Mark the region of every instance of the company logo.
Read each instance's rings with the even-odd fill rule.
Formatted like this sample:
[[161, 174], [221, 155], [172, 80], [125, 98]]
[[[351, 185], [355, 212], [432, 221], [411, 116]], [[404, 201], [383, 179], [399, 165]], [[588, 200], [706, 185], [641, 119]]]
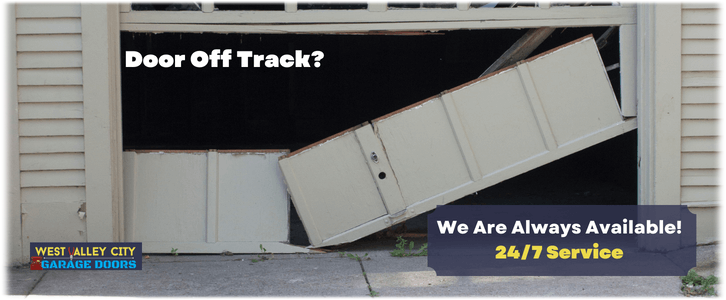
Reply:
[[141, 264], [142, 248], [141, 243], [30, 243], [31, 270], [142, 270]]

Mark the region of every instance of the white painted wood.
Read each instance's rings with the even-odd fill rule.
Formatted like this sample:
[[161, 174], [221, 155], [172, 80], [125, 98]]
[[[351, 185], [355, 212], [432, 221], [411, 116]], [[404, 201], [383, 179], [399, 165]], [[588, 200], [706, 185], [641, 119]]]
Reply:
[[[480, 180], [475, 182], [471, 182], [447, 193], [436, 196], [408, 207], [407, 211], [423, 212], [435, 209], [437, 205], [445, 204], [518, 175], [526, 172], [547, 163], [584, 149], [595, 143], [614, 137], [635, 129], [637, 124], [635, 119], [630, 119], [607, 129], [574, 142], [558, 149], [558, 151], [545, 153], [506, 168], [490, 176], [486, 176]], [[361, 225], [343, 233], [337, 235], [325, 241], [325, 245], [332, 245], [350, 242], [354, 241], [365, 235], [382, 230], [389, 226], [385, 221], [389, 219], [386, 215]], [[415, 216], [412, 214], [406, 217]]]
[[[380, 193], [387, 211], [389, 215], [395, 215], [405, 209], [407, 205], [404, 201], [400, 190], [398, 181], [391, 167], [383, 145], [371, 126], [362, 126], [354, 131], [355, 134], [361, 148], [361, 152], [363, 156]], [[382, 173], [386, 174], [385, 178], [382, 179], [378, 176]], [[376, 156], [373, 156], [374, 152]]]
[[[86, 222], [78, 217], [78, 211], [82, 204], [78, 202], [76, 203], [24, 203], [21, 208], [22, 216], [23, 249], [30, 249], [30, 242], [86, 242]], [[30, 255], [30, 250], [29, 252], [23, 255]]]
[[719, 184], [718, 176], [682, 176], [681, 181], [681, 186], [718, 186]]
[[718, 25], [682, 25], [682, 39], [718, 39], [719, 37]]
[[55, 203], [59, 202], [64, 203], [76, 203], [85, 202], [85, 187], [28, 187], [21, 190], [22, 203]]
[[635, 24], [635, 8], [607, 7], [560, 7], [549, 9], [532, 9], [510, 8], [468, 10], [466, 11], [439, 9], [409, 10], [389, 10], [383, 14], [372, 14], [366, 10], [338, 10], [334, 12], [308, 10], [289, 13], [286, 3], [286, 12], [278, 11], [255, 12], [235, 11], [219, 11], [212, 14], [200, 14], [196, 12], [179, 11], [174, 13], [147, 11], [133, 11], [121, 15], [121, 24], [181, 24], [185, 23], [202, 24], [237, 24], [241, 18], [247, 24], [291, 23], [369, 23], [392, 22], [422, 22], [445, 21], [482, 21], [544, 19], [616, 19], [618, 24]]
[[59, 35], [17, 35], [17, 51], [80, 51], [82, 47], [81, 34], [61, 34]]
[[682, 40], [682, 54], [720, 54], [718, 49], [719, 45], [719, 41], [711, 39], [691, 39], [687, 40]]
[[[574, 45], [558, 50], [558, 55], [552, 55], [531, 61], [527, 65], [530, 71], [537, 92], [558, 145], [561, 146], [591, 132], [595, 132], [622, 120], [617, 103], [612, 101], [614, 94], [610, 86], [608, 78], [599, 56], [595, 56], [591, 60], [588, 52], [597, 53], [596, 44], [583, 41]], [[572, 68], [572, 62], [578, 62], [577, 68]]]
[[83, 118], [83, 103], [73, 102], [71, 103], [22, 103], [18, 105], [18, 115], [19, 119], [76, 119]]
[[81, 18], [54, 18], [52, 19], [17, 19], [17, 34], [58, 34], [81, 33]]
[[682, 87], [712, 87], [719, 86], [719, 77], [718, 72], [714, 71], [699, 71], [701, 72], [684, 71], [682, 74]]
[[626, 8], [637, 7], [637, 3], [635, 2], [619, 2], [620, 7]]
[[715, 10], [707, 9], [709, 10], [699, 9], [692, 10], [690, 9], [683, 9], [682, 12], [682, 24], [719, 24], [718, 20], [719, 18], [719, 11]]
[[58, 120], [19, 120], [19, 133], [21, 137], [32, 136], [60, 136], [83, 135], [83, 120], [79, 119], [62, 119]]
[[122, 13], [127, 13], [131, 11], [131, 3], [119, 3], [119, 12]]
[[79, 85], [83, 83], [82, 70], [81, 68], [64, 68], [60, 69], [18, 69], [18, 85]]
[[84, 152], [84, 140], [83, 136], [61, 136], [51, 137], [44, 136], [40, 137], [20, 137], [19, 142], [19, 149], [20, 153], [57, 153], [80, 152]]
[[698, 104], [719, 103], [719, 88], [715, 87], [688, 87], [682, 89], [682, 104]]
[[367, 10], [371, 12], [384, 12], [388, 10], [388, 4], [387, 2], [379, 1], [369, 1], [367, 4]]
[[[271, 242], [288, 242], [289, 236], [290, 200], [278, 164], [278, 158], [290, 152], [286, 150], [263, 150], [259, 151], [229, 150], [220, 150], [218, 156], [219, 185], [217, 219], [218, 242], [222, 243], [243, 242], [248, 242], [257, 247], [253, 252], [259, 251], [259, 244]], [[288, 251], [275, 250], [279, 252], [290, 252]], [[269, 251], [274, 251], [266, 246]]]
[[[448, 91], [441, 96], [427, 99], [372, 121], [373, 127], [381, 142], [407, 207], [404, 214], [394, 217], [406, 219], [457, 199], [634, 128], [635, 120], [623, 121], [615, 98], [609, 84], [593, 38], [588, 37], [527, 60], [526, 64], [506, 69]], [[378, 178], [364, 178], [369, 168], [362, 162], [368, 159], [365, 140], [352, 140], [350, 130], [299, 150], [279, 161], [294, 202], [314, 247], [325, 246], [352, 241], [391, 225], [390, 219], [395, 216], [384, 215], [357, 222], [346, 221], [345, 227], [330, 216], [377, 215], [371, 212], [382, 202], [377, 186], [367, 183]], [[483, 176], [473, 180], [467, 166], [478, 165]], [[364, 203], [372, 208], [340, 206], [341, 202]], [[462, 147], [469, 148], [477, 164], [471, 163]], [[548, 152], [543, 132], [548, 131], [552, 145]], [[356, 142], [360, 142], [365, 152], [361, 158]], [[370, 130], [370, 125], [363, 125], [354, 132]], [[541, 101], [540, 114], [532, 108]], [[584, 114], [588, 118], [579, 118], [574, 114]], [[350, 174], [362, 174], [352, 180]], [[342, 194], [354, 189], [356, 194]], [[561, 88], [569, 84], [577, 88]], [[552, 142], [559, 137], [560, 145]], [[557, 94], [554, 87], [561, 87]]]
[[186, 153], [142, 153], [124, 152], [124, 158], [136, 155], [134, 168], [136, 172], [133, 179], [128, 179], [124, 182], [136, 183], [133, 187], [133, 194], [129, 192], [124, 193], [128, 197], [134, 196], [133, 204], [134, 208], [133, 217], [133, 242], [205, 242], [206, 226], [206, 189], [207, 179], [206, 152]]
[[81, 52], [24, 52], [18, 53], [17, 60], [18, 68], [24, 69], [31, 68], [77, 68], [82, 67], [82, 57]]
[[481, 174], [491, 174], [509, 167], [518, 163], [547, 152], [546, 144], [517, 71], [513, 69], [509, 69], [465, 88], [454, 91], [452, 95], [469, 143], [480, 168]]
[[293, 13], [297, 12], [297, 1], [286, 1], [284, 2], [285, 12], [288, 13]]
[[720, 8], [719, 4], [716, 2], [710, 2], [712, 3], [704, 2], [697, 2], [693, 1], [695, 2], [686, 2], [682, 3], [682, 7], [684, 10], [687, 9], [716, 9]]
[[[716, 200], [711, 200], [713, 201], [702, 201], [688, 202], [684, 203], [689, 209], [694, 208], [716, 208], [720, 207], [720, 201]], [[711, 221], [713, 222], [709, 222], [706, 224], [714, 224], [715, 220]], [[712, 243], [714, 241], [712, 241], [708, 243]], [[701, 244], [700, 242], [697, 244]]]
[[682, 120], [682, 137], [705, 136], [718, 136], [718, 128], [720, 121], [716, 120]]
[[82, 8], [82, 50], [83, 67], [82, 71], [84, 114], [83, 119], [87, 183], [88, 240], [94, 242], [109, 242], [120, 241], [123, 235], [122, 183], [123, 179], [120, 168], [122, 162], [121, 153], [121, 141], [117, 140], [117, 122], [116, 117], [120, 115], [120, 101], [117, 97], [117, 58], [119, 45], [118, 18], [118, 4], [105, 4], [83, 3]]
[[718, 176], [720, 170], [716, 169], [695, 169], [693, 170], [681, 170], [681, 174], [683, 177], [698, 176], [714, 177]]
[[[448, 193], [438, 195], [424, 201], [421, 201], [407, 208], [408, 211], [421, 212], [425, 212], [436, 208], [437, 205], [445, 204], [518, 175], [526, 172], [547, 163], [584, 149], [595, 143], [623, 134], [636, 128], [636, 119], [631, 119], [607, 129], [574, 142], [558, 149], [558, 151], [545, 153], [506, 168], [490, 176], [486, 176], [481, 180], [464, 185], [459, 188]], [[391, 225], [383, 221], [389, 220], [387, 216], [383, 216], [326, 240], [323, 245], [332, 245], [350, 242], [354, 241], [365, 235], [382, 230]], [[415, 216], [412, 214], [407, 216], [409, 218]]]
[[218, 219], [217, 217], [219, 213], [218, 209], [219, 195], [219, 153], [215, 150], [210, 150], [207, 154], [207, 182], [206, 189], [207, 193], [206, 198], [206, 243], [215, 243], [218, 239], [217, 231], [218, 233]]
[[136, 219], [136, 201], [140, 198], [136, 187], [137, 183], [138, 164], [137, 159], [138, 156], [131, 152], [124, 152], [122, 158], [123, 189], [124, 201], [123, 207], [124, 213], [124, 222], [123, 226], [124, 230], [124, 241], [129, 242], [136, 241], [134, 226], [137, 224]]
[[718, 104], [682, 104], [682, 119], [718, 119], [718, 112], [719, 108]]
[[550, 2], [546, 1], [539, 1], [537, 6], [542, 9], [549, 9], [550, 7]]
[[85, 172], [82, 170], [60, 170], [58, 171], [21, 171], [20, 178], [21, 187], [47, 187], [70, 186], [85, 186]]
[[719, 55], [682, 55], [682, 71], [718, 71], [719, 61]]
[[82, 86], [20, 86], [18, 89], [18, 102], [22, 103], [37, 102], [79, 102], [83, 101]]
[[206, 13], [210, 13], [214, 12], [214, 3], [212, 2], [202, 2], [201, 4], [201, 8], [202, 12]]
[[463, 1], [457, 1], [456, 5], [457, 9], [461, 11], [465, 11], [470, 9], [470, 6], [471, 2]]
[[620, 39], [620, 85], [621, 109], [623, 116], [630, 117], [637, 116], [637, 98], [636, 73], [637, 64], [636, 60], [637, 52], [637, 29], [635, 25], [624, 25], [619, 27], [620, 33], [619, 35]]
[[[719, 226], [714, 226], [714, 224], [719, 224], [720, 220], [721, 220], [718, 205], [713, 205], [714, 202], [721, 202], [717, 200], [718, 201], [704, 201], [706, 202], [710, 202], [711, 205], [706, 207], [700, 207], [696, 206], [692, 207], [689, 204], [689, 210], [696, 215], [697, 221], [697, 243], [700, 245], [717, 243], [722, 240], [720, 238]], [[699, 202], [700, 206], [707, 203]]]
[[472, 180], [468, 172], [466, 162], [462, 156], [455, 136], [440, 98], [435, 98], [419, 105], [414, 109], [410, 109], [388, 117], [374, 120], [375, 129], [384, 146], [388, 158], [399, 185], [405, 203], [409, 206], [417, 202], [455, 188]]
[[712, 136], [710, 137], [686, 137], [682, 138], [681, 148], [682, 152], [709, 152], [718, 151], [719, 148], [718, 145], [719, 140], [718, 137]]
[[[387, 213], [375, 182], [366, 163], [367, 157], [362, 155], [360, 145], [353, 132], [347, 131], [307, 150], [297, 153], [293, 153], [295, 159], [284, 159], [279, 162], [299, 215], [308, 234], [311, 244], [318, 245], [324, 240], [334, 236], [348, 229], [382, 216]], [[317, 170], [311, 173], [306, 170]], [[384, 148], [389, 146], [384, 143]], [[305, 172], [297, 175], [297, 172]]]
[[58, 18], [81, 17], [81, 9], [80, 4], [74, 3], [70, 4], [46, 4], [25, 3], [16, 5], [16, 18]]
[[[558, 147], [558, 143], [554, 134], [546, 113], [543, 107], [543, 104], [534, 82], [528, 64], [518, 63], [516, 69], [520, 79], [522, 87], [523, 87], [535, 117], [543, 141], [547, 151], [552, 151]], [[566, 142], [565, 141], [559, 141], [560, 145]]]
[[26, 171], [53, 170], [84, 170], [84, 153], [63, 153], [61, 154], [22, 154], [20, 157], [20, 171]]
[[689, 202], [714, 201], [718, 201], [718, 187], [712, 186], [686, 186], [682, 188], [682, 193], [681, 197], [684, 204], [686, 204]]
[[718, 153], [714, 152], [686, 152], [681, 154], [682, 158], [681, 167], [683, 169], [711, 169], [718, 168]]
[[[415, 22], [367, 23], [343, 23], [297, 24], [293, 25], [287, 24], [261, 24], [245, 25], [227, 24], [157, 23], [122, 23], [120, 27], [122, 31], [143, 32], [205, 32], [228, 33], [332, 33], [378, 31], [415, 31], [475, 29], [500, 29], [523, 28], [558, 27], [591, 26], [616, 26], [624, 24], [635, 24], [630, 17], [594, 18], [566, 19], [541, 19], [507, 20], [496, 20], [484, 22], [478, 21]], [[387, 14], [399, 10], [388, 10]], [[179, 22], [188, 22], [180, 19]], [[214, 15], [220, 13], [215, 11]]]
[[6, 223], [9, 231], [6, 250], [9, 254], [6, 258], [9, 265], [18, 265], [29, 260], [29, 251], [24, 251], [23, 246], [22, 232], [20, 212], [21, 212], [21, 192], [19, 175], [20, 171], [19, 162], [19, 143], [17, 109], [18, 101], [18, 96], [17, 77], [12, 75], [17, 74], [17, 62], [16, 55], [12, 55], [16, 48], [16, 19], [15, 12], [16, 4], [7, 4], [5, 8], [7, 9], [5, 22], [6, 30], [5, 40], [6, 46], [10, 53], [6, 56], [7, 62], [7, 71], [10, 76], [6, 76], [7, 92], [7, 97], [6, 110], [3, 116], [6, 121], [7, 130], [5, 136], [7, 156], [6, 173], [7, 178], [6, 187], [7, 206]]
[[441, 102], [443, 105], [445, 110], [451, 127], [456, 138], [457, 143], [462, 156], [463, 157], [471, 180], [475, 181], [482, 177], [481, 169], [477, 161], [465, 132], [459, 112], [451, 94], [441, 94]]
[[[286, 150], [222, 150], [209, 152], [205, 151], [161, 151], [124, 152], [125, 226], [126, 240], [153, 244], [157, 246], [143, 249], [147, 252], [169, 252], [169, 247], [179, 248], [182, 253], [215, 253], [224, 250], [236, 252], [259, 252], [259, 244], [275, 244], [287, 242], [289, 238], [289, 202], [287, 192], [278, 165], [278, 157], [290, 152]], [[275, 247], [275, 252], [302, 252], [296, 248]], [[182, 228], [175, 228], [179, 222], [186, 222]]]
[[110, 118], [109, 122], [111, 127], [111, 145], [112, 153], [110, 162], [112, 171], [111, 180], [113, 191], [113, 203], [117, 218], [114, 227], [114, 238], [124, 243], [125, 231], [125, 224], [123, 188], [123, 173], [122, 144], [123, 138], [122, 134], [121, 87], [121, 65], [119, 15], [118, 11], [122, 6], [115, 7], [110, 4], [108, 8], [108, 24], [109, 48], [108, 63], [110, 67], [109, 78], [110, 110], [109, 112]]

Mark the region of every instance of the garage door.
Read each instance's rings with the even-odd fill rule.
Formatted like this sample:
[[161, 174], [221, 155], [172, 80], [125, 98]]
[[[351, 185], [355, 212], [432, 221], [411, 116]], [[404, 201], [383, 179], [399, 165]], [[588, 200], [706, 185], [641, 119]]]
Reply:
[[282, 157], [279, 163], [290, 194], [313, 246], [318, 247], [350, 242], [462, 197], [636, 128], [635, 119], [623, 119], [593, 37], [587, 36], [457, 87], [341, 133]]

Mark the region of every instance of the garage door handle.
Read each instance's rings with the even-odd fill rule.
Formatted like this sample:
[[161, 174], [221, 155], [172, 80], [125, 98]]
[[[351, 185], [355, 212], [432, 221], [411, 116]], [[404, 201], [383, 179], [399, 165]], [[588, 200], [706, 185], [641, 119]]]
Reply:
[[371, 152], [370, 159], [371, 157], [371, 159], [374, 163], [378, 163], [378, 157], [376, 153], [375, 152]]

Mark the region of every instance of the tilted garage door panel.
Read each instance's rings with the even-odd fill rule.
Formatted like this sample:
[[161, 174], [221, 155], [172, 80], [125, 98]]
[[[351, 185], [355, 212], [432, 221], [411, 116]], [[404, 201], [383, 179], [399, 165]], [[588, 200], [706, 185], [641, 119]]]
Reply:
[[391, 117], [374, 122], [375, 127], [384, 146], [405, 202], [408, 205], [444, 192], [470, 181], [465, 163], [462, 157], [445, 111], [441, 101], [437, 98]]
[[558, 145], [562, 145], [580, 137], [607, 127], [621, 120], [621, 116], [606, 74], [601, 62], [596, 44], [581, 42], [558, 50], [554, 53], [548, 54], [527, 64], [533, 81]]
[[543, 138], [518, 74], [516, 70], [510, 69], [487, 79], [458, 90], [452, 92], [453, 100], [475, 157], [482, 174], [489, 174], [529, 158], [547, 151]]
[[386, 214], [382, 200], [355, 135], [351, 130], [341, 135], [321, 144], [297, 154], [290, 155], [296, 155], [294, 160], [287, 160], [288, 166], [282, 160], [280, 163], [291, 193], [296, 196], [295, 203], [304, 225], [312, 241], [317, 236], [323, 240], [365, 222]]
[[[281, 159], [280, 164], [293, 200], [314, 246], [325, 246], [349, 242], [475, 192], [633, 129], [636, 120], [623, 120], [593, 38], [588, 36], [455, 88], [387, 115], [361, 127], [333, 137], [321, 144], [315, 144]], [[377, 136], [370, 136], [371, 128]]]

